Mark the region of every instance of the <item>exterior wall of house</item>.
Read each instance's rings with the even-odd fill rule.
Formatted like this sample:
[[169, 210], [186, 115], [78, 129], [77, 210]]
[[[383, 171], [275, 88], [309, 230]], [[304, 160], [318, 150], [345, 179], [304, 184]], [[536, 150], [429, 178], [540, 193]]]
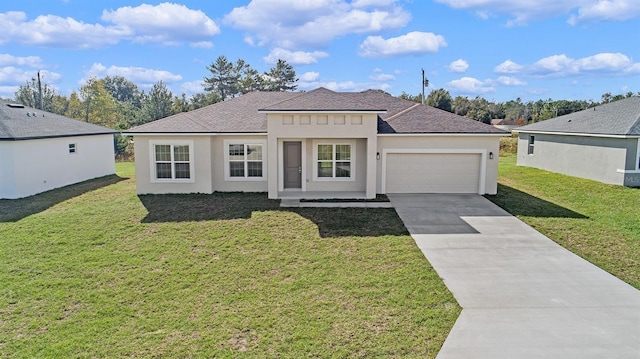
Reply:
[[[633, 165], [633, 159], [637, 154], [637, 139], [599, 137], [527, 133], [519, 133], [517, 163], [518, 165], [532, 167], [577, 177], [595, 180], [605, 183], [621, 185], [625, 185], [625, 170], [631, 170]], [[533, 148], [533, 154], [528, 154], [529, 146], [529, 139], [531, 135], [535, 136]], [[628, 174], [630, 181], [635, 181], [636, 174]]]
[[[413, 150], [420, 151], [431, 151], [445, 153], [450, 150], [453, 153], [463, 153], [467, 151], [470, 153], [477, 153], [481, 154], [484, 162], [484, 194], [497, 194], [497, 180], [499, 149], [499, 136], [465, 135], [386, 135], [378, 137], [377, 153], [392, 152], [396, 150], [409, 151]], [[382, 155], [378, 162], [376, 175], [377, 181], [377, 192], [382, 194], [382, 189], [383, 183], [382, 179], [383, 171], [381, 163], [384, 159]], [[493, 159], [488, 158], [491, 152], [493, 155]]]
[[[377, 114], [358, 113], [268, 113], [268, 146], [270, 150], [268, 156], [268, 188], [269, 198], [278, 198], [278, 191], [283, 191], [283, 167], [282, 144], [286, 141], [301, 141], [303, 146], [303, 156], [302, 191], [365, 191], [368, 198], [375, 198], [375, 187], [377, 132]], [[314, 179], [314, 147], [319, 141], [326, 143], [352, 141], [355, 145], [355, 163], [356, 171], [354, 180], [320, 180]]]
[[[222, 192], [267, 192], [268, 188], [267, 182], [268, 176], [268, 153], [271, 149], [267, 145], [267, 135], [221, 135], [212, 137], [211, 158], [212, 162], [211, 167], [212, 171], [213, 191]], [[263, 146], [263, 178], [230, 178], [228, 174], [229, 166], [226, 156], [228, 150], [229, 144], [259, 144]]]
[[[3, 172], [0, 176], [0, 198], [21, 198], [64, 186], [115, 173], [115, 165], [113, 135], [82, 136], [0, 142], [0, 163]], [[71, 144], [74, 151], [70, 150]]]
[[[134, 141], [136, 180], [136, 189], [138, 194], [197, 193], [213, 193], [212, 167], [213, 163], [212, 154], [212, 139], [210, 135], [196, 136], [134, 136]], [[180, 145], [187, 144], [192, 147], [191, 170], [191, 180], [155, 180], [153, 144], [159, 144]]]

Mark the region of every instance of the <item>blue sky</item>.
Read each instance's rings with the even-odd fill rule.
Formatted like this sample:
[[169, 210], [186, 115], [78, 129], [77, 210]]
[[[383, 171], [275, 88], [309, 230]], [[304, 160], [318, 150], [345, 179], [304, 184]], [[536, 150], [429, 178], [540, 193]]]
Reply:
[[519, 97], [524, 101], [543, 99], [581, 99], [598, 101], [603, 93], [610, 92], [614, 94], [640, 91], [640, 7], [637, 0], [246, 0], [187, 0], [172, 2], [118, 0], [102, 1], [69, 0], [0, 1], [0, 96], [12, 98], [19, 85], [32, 78], [40, 70], [45, 82], [66, 96], [79, 88], [88, 78], [121, 75], [147, 90], [158, 80], [164, 81], [175, 95], [202, 92], [202, 79], [209, 74], [205, 67], [222, 54], [233, 61], [242, 58], [260, 72], [267, 71], [280, 57], [293, 65], [299, 78], [299, 90], [309, 90], [322, 86], [339, 91], [359, 91], [371, 88], [382, 89], [394, 95], [421, 93], [421, 68], [431, 83], [426, 91], [445, 87], [453, 96], [481, 96], [489, 100], [506, 101]]

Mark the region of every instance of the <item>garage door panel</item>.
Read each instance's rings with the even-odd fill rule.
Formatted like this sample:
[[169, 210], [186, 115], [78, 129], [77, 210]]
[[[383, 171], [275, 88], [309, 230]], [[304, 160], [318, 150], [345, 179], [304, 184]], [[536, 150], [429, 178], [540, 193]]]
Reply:
[[478, 193], [480, 177], [481, 154], [451, 153], [388, 153], [386, 160], [386, 193]]

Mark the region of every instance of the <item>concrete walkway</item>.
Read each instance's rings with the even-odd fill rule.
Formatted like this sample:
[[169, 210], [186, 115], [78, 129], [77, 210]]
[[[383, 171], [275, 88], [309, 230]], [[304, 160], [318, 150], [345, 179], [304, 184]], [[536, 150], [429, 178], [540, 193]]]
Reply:
[[463, 310], [437, 357], [439, 359], [462, 358], [640, 358], [640, 291], [568, 251], [479, 195], [411, 195], [388, 196], [417, 244], [453, 294]]

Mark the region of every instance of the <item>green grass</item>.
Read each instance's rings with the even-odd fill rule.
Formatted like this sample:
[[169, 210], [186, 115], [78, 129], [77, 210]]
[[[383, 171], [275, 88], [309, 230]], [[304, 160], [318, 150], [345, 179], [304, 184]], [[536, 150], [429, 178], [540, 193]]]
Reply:
[[118, 163], [118, 174], [19, 200], [0, 200], [0, 357], [79, 358], [116, 357], [209, 357], [228, 358], [377, 357], [416, 358], [435, 357], [461, 310], [406, 231], [393, 209], [279, 209], [277, 201], [269, 201], [264, 194], [240, 194], [136, 196], [132, 163]]
[[564, 247], [639, 289], [640, 284], [640, 189], [605, 184], [549, 172], [532, 168], [516, 166], [516, 155], [507, 155], [500, 158], [498, 196], [486, 196], [494, 202]]

